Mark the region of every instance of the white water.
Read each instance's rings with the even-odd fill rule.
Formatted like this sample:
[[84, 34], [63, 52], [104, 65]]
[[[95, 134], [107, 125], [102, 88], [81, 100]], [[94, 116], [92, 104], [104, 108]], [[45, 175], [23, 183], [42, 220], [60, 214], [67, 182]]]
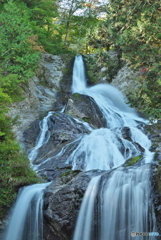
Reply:
[[[153, 153], [150, 152], [151, 143], [147, 136], [136, 126], [140, 123], [145, 124], [146, 120], [138, 116], [135, 110], [130, 108], [125, 102], [124, 96], [115, 88], [108, 84], [101, 84], [90, 87], [79, 87], [82, 80], [75, 77], [76, 73], [73, 76], [73, 84], [72, 91], [78, 93], [87, 95], [93, 98], [105, 117], [107, 124], [107, 128], [94, 129], [90, 134], [85, 134], [75, 150], [67, 160], [68, 163], [71, 162], [73, 166], [73, 170], [80, 169], [85, 171], [95, 169], [107, 170], [117, 168], [100, 183], [96, 180], [90, 182], [84, 197], [76, 226], [73, 240], [132, 240], [131, 232], [144, 232], [155, 231], [156, 221], [151, 200], [150, 165], [153, 159]], [[138, 167], [118, 168], [128, 159], [139, 155], [143, 155], [143, 159], [141, 163]], [[96, 190], [93, 195], [93, 191], [89, 192], [89, 188], [93, 188], [96, 183], [96, 189], [100, 188], [98, 195]], [[151, 237], [139, 237], [139, 240], [156, 239]], [[124, 136], [124, 126], [128, 131], [128, 137]], [[87, 205], [90, 200], [92, 198], [92, 203]], [[86, 214], [88, 205], [88, 212], [91, 214]], [[96, 212], [95, 216], [92, 215], [95, 210]], [[94, 223], [96, 230], [92, 228]], [[73, 72], [78, 71], [75, 67]], [[142, 154], [141, 148], [145, 151]], [[87, 230], [86, 225], [91, 229]], [[79, 228], [81, 233], [79, 235], [78, 230]]]
[[118, 147], [119, 143], [120, 144], [114, 133], [113, 133], [108, 129], [104, 128], [100, 128], [100, 129], [93, 130], [89, 135], [87, 134], [83, 137], [79, 144], [68, 159], [67, 161], [68, 163], [72, 162], [73, 166], [73, 170], [82, 170], [87, 171], [93, 169], [108, 170], [111, 168], [119, 166], [125, 162], [125, 160]]
[[[97, 196], [100, 178], [100, 176], [98, 176], [93, 178], [92, 178], [86, 190], [81, 206], [81, 210], [79, 213], [75, 230], [73, 240], [86, 240], [91, 239], [91, 232], [92, 222], [92, 218], [94, 214], [93, 209], [94, 209], [95, 201], [96, 196]], [[83, 218], [83, 222], [82, 220]]]
[[[90, 182], [85, 192], [79, 213], [74, 233], [73, 240], [132, 240], [131, 233], [132, 231], [141, 233], [142, 232], [155, 232], [156, 230], [155, 226], [156, 222], [152, 202], [150, 199], [151, 187], [149, 182], [150, 174], [150, 167], [145, 165], [135, 168], [118, 168], [106, 177], [102, 176], [103, 180], [100, 182], [101, 175], [93, 178]], [[139, 240], [155, 239], [155, 237], [146, 237], [140, 236]]]
[[42, 240], [43, 238], [43, 214], [42, 210], [43, 202], [43, 194], [44, 190], [49, 183], [46, 183], [42, 184], [37, 184], [29, 186], [23, 188], [17, 198], [12, 215], [10, 221], [6, 237], [5, 239], [8, 240]]
[[107, 126], [108, 128], [112, 128], [124, 126], [135, 126], [138, 124], [134, 121], [136, 120], [137, 121], [146, 122], [145, 119], [140, 118], [137, 114], [134, 109], [130, 108], [125, 102], [125, 99], [122, 93], [117, 89], [109, 84], [100, 84], [87, 88], [82, 89], [84, 90], [78, 91], [79, 93], [87, 95], [93, 98], [99, 107], [103, 114], [107, 122]]
[[73, 77], [72, 92], [74, 93], [79, 91], [85, 88], [86, 86], [86, 81], [85, 72], [84, 65], [83, 61], [82, 56], [79, 55], [75, 57], [75, 59], [73, 71]]
[[[150, 195], [151, 187], [149, 182], [150, 176], [150, 170], [148, 166], [144, 165], [138, 168], [130, 168], [127, 170], [120, 168], [114, 171], [111, 175], [109, 179], [105, 179], [102, 185], [100, 195], [99, 194], [100, 202], [100, 220], [99, 239], [104, 240], [110, 239], [111, 240], [131, 240], [131, 231], [140, 232], [145, 232], [154, 231], [157, 229], [153, 229], [155, 221], [155, 217], [153, 213], [152, 204], [150, 200]], [[139, 240], [150, 239], [146, 237], [139, 237]], [[149, 226], [153, 223], [153, 227]]]
[[43, 119], [40, 123], [40, 130], [41, 128], [40, 134], [37, 140], [37, 142], [35, 146], [29, 154], [28, 157], [32, 163], [33, 160], [34, 161], [38, 154], [38, 150], [45, 144], [47, 143], [50, 137], [50, 135], [48, 129], [48, 121], [49, 117], [53, 114], [53, 112], [49, 112], [47, 116], [43, 118]]

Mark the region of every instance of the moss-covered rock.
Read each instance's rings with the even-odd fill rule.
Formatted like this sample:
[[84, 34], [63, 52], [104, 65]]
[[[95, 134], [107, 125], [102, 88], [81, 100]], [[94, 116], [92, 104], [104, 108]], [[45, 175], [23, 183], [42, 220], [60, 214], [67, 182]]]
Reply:
[[141, 156], [138, 156], [128, 159], [124, 165], [122, 165], [126, 167], [127, 166], [131, 166], [135, 164], [143, 158], [143, 156], [139, 155]]

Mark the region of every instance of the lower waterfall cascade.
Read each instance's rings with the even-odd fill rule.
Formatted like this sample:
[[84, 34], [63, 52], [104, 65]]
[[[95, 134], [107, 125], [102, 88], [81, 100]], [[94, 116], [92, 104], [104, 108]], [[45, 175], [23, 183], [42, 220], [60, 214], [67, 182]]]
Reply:
[[[83, 59], [80, 55], [75, 57], [74, 67], [73, 68], [72, 93], [75, 93], [87, 96], [93, 99], [103, 115], [106, 122], [106, 127], [95, 128], [89, 123], [71, 116], [69, 120], [73, 125], [76, 122], [83, 126], [84, 132], [70, 143], [64, 144], [63, 148], [58, 152], [54, 153], [57, 158], [63, 155], [72, 146], [72, 151], [67, 156], [65, 160], [65, 164], [70, 164], [73, 171], [76, 170], [85, 172], [94, 170], [98, 171], [96, 176], [91, 179], [85, 192], [79, 212], [76, 225], [73, 234], [73, 240], [133, 240], [132, 233], [149, 233], [153, 232], [157, 234], [156, 221], [152, 199], [151, 174], [151, 164], [153, 160], [154, 153], [150, 151], [151, 142], [144, 132], [144, 125], [149, 122], [138, 115], [136, 111], [128, 106], [122, 93], [110, 84], [100, 84], [90, 87], [87, 86]], [[5, 240], [40, 240], [47, 239], [43, 235], [43, 195], [45, 188], [51, 183], [43, 183], [29, 186], [21, 189], [14, 207]], [[50, 130], [52, 127], [50, 120], [55, 111], [50, 111], [43, 119], [40, 123], [40, 132], [34, 147], [28, 153], [32, 168], [39, 173], [39, 168], [43, 167], [46, 162], [52, 161], [52, 157], [42, 157], [42, 162], [36, 161], [43, 146], [47, 146], [51, 135]], [[155, 236], [146, 235], [148, 236], [139, 236], [139, 240], [156, 240]], [[132, 158], [140, 159], [134, 164], [129, 166], [125, 164]]]
[[42, 212], [43, 204], [43, 192], [45, 188], [50, 184], [48, 183], [45, 183], [41, 184], [36, 184], [22, 188], [18, 195], [17, 199], [9, 224], [6, 236], [6, 240], [27, 240], [31, 239], [34, 240], [38, 240], [43, 239], [43, 210]]

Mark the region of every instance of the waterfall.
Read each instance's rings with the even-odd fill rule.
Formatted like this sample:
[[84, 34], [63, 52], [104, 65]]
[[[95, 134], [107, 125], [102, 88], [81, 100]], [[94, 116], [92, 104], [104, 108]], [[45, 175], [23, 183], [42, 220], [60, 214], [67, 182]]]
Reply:
[[[155, 232], [155, 218], [152, 201], [150, 200], [151, 187], [149, 183], [150, 173], [150, 168], [144, 165], [137, 168], [133, 168], [131, 167], [127, 169], [123, 168], [119, 168], [106, 176], [102, 175], [92, 178], [88, 186], [83, 199], [79, 213], [75, 230], [73, 240], [126, 240], [131, 240], [131, 233], [134, 231], [139, 233], [144, 232]], [[138, 240], [148, 240], [150, 237], [141, 236]], [[154, 237], [149, 239], [155, 239]]]
[[[151, 143], [147, 136], [139, 129], [137, 127], [139, 123], [145, 124], [147, 121], [139, 116], [134, 109], [130, 108], [125, 102], [125, 98], [121, 92], [117, 89], [109, 84], [98, 84], [94, 86], [90, 87], [85, 87], [85, 83], [81, 88], [82, 81], [82, 77], [85, 82], [84, 74], [85, 70], [83, 68], [83, 60], [81, 60], [81, 56], [77, 56], [75, 60], [73, 71], [73, 81], [72, 90], [75, 89], [78, 93], [87, 95], [93, 98], [98, 106], [102, 112], [107, 123], [107, 128], [94, 129], [90, 129], [91, 133], [84, 135], [81, 141], [77, 147], [69, 157], [65, 163], [72, 163], [73, 167], [72, 170], [83, 170], [85, 171], [94, 169], [107, 170], [121, 166], [125, 161], [136, 156], [143, 155], [144, 159], [144, 162], [149, 163], [153, 160], [153, 154], [149, 150]], [[130, 141], [124, 137], [122, 132], [124, 127], [128, 128]], [[144, 149], [144, 153], [141, 152], [139, 146]], [[80, 74], [81, 69], [83, 73]]]
[[[136, 168], [130, 168], [126, 170], [124, 168], [120, 168], [114, 171], [108, 179], [104, 179], [102, 184], [100, 193], [99, 197], [100, 213], [100, 224], [99, 239], [104, 240], [108, 239], [113, 240], [131, 240], [131, 232], [133, 231], [141, 233], [142, 232], [152, 232], [156, 229], [153, 229], [152, 223], [155, 224], [155, 217], [152, 210], [152, 204], [150, 198], [150, 185], [149, 180], [150, 176], [150, 170], [148, 166], [143, 165], [143, 166]], [[148, 239], [150, 238], [143, 236], [145, 237], [139, 237], [139, 240]]]
[[43, 202], [43, 194], [44, 190], [47, 186], [50, 183], [46, 183], [42, 184], [36, 184], [29, 186], [23, 188], [18, 195], [9, 224], [5, 240], [43, 240], [43, 214], [42, 210]]
[[83, 89], [86, 88], [86, 83], [85, 70], [83, 60], [81, 55], [79, 55], [75, 57], [75, 60], [73, 70], [73, 78], [72, 91], [73, 93], [78, 92]]
[[81, 240], [85, 239], [86, 240], [91, 239], [91, 235], [92, 219], [94, 212], [93, 212], [95, 201], [96, 195], [97, 195], [100, 177], [101, 176], [97, 176], [97, 177], [92, 178], [86, 190], [82, 203], [81, 208], [81, 212], [80, 210], [79, 214], [75, 231], [73, 240]]
[[[156, 222], [151, 195], [152, 190], [150, 181], [151, 169], [151, 164], [153, 160], [153, 154], [150, 150], [151, 142], [144, 133], [143, 126], [148, 122], [139, 116], [136, 111], [128, 106], [125, 98], [121, 92], [109, 84], [99, 84], [91, 87], [87, 87], [85, 74], [85, 70], [82, 56], [76, 56], [73, 71], [73, 75], [72, 92], [86, 95], [92, 97], [106, 120], [106, 127], [102, 128], [96, 129], [86, 122], [66, 116], [73, 127], [76, 123], [82, 125], [85, 130], [78, 135], [75, 139], [64, 144], [62, 149], [55, 153], [57, 158], [65, 154], [68, 149], [70, 149], [69, 154], [64, 158], [69, 169], [69, 162], [72, 166], [72, 170], [88, 171], [92, 170], [96, 173], [89, 183], [84, 196], [82, 202], [73, 236], [73, 240], [132, 240], [131, 232], [151, 232], [156, 231]], [[43, 223], [43, 196], [44, 190], [50, 183], [32, 185], [21, 189], [14, 207], [5, 240], [43, 240], [43, 231], [42, 227]], [[50, 138], [54, 131], [50, 135], [50, 118], [54, 112], [49, 112], [40, 123], [40, 133], [37, 138], [35, 146], [29, 153], [29, 158], [32, 163], [32, 167], [37, 170], [38, 167], [52, 160], [52, 152], [44, 158], [36, 165], [34, 160], [39, 157], [39, 150], [49, 142]], [[129, 160], [138, 156], [140, 160], [132, 166], [123, 165]], [[140, 236], [138, 240], [155, 240], [154, 237], [146, 237]], [[57, 116], [57, 121], [61, 120], [61, 116]], [[64, 112], [65, 108], [61, 110]]]
[[53, 114], [53, 112], [49, 112], [47, 116], [43, 118], [43, 119], [40, 123], [40, 131], [41, 129], [39, 137], [37, 138], [37, 142], [35, 146], [29, 154], [28, 157], [32, 163], [33, 160], [34, 161], [38, 154], [38, 150], [43, 146], [41, 145], [47, 144], [48, 141], [50, 137], [50, 135], [48, 131], [48, 121], [49, 117]]
[[[100, 84], [90, 87], [79, 88], [82, 79], [73, 77], [72, 91], [92, 97], [102, 112], [107, 124], [107, 128], [94, 129], [88, 134], [84, 135], [82, 139], [67, 161], [73, 164], [73, 170], [77, 169], [87, 171], [95, 169], [106, 170], [112, 169], [111, 173], [100, 174], [99, 178], [91, 180], [84, 196], [78, 217], [77, 223], [75, 229], [73, 240], [132, 240], [131, 232], [151, 232], [156, 231], [156, 223], [151, 196], [151, 185], [150, 178], [151, 164], [154, 154], [150, 152], [151, 142], [139, 126], [147, 123], [147, 121], [139, 116], [134, 109], [130, 108], [126, 103], [126, 99], [119, 90], [109, 84]], [[140, 155], [143, 156], [141, 161], [136, 165], [129, 167], [122, 167], [123, 163], [130, 158], [136, 157]], [[155, 239], [155, 237], [150, 237], [141, 236], [139, 240]], [[80, 69], [76, 58], [77, 68], [72, 70], [76, 76], [76, 70]], [[124, 135], [126, 129], [128, 137]], [[87, 230], [87, 225], [90, 229]]]

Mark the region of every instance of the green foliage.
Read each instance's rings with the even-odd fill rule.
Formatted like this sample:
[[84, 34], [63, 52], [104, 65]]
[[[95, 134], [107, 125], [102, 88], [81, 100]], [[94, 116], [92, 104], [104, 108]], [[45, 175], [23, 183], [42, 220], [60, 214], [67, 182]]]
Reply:
[[[6, 82], [1, 79], [0, 92], [0, 183], [1, 187], [0, 192], [0, 219], [4, 217], [8, 210], [10, 206], [13, 202], [16, 196], [16, 192], [18, 188], [22, 186], [27, 185], [38, 182], [38, 178], [37, 178], [35, 173], [30, 169], [28, 160], [25, 156], [21, 151], [17, 143], [14, 139], [14, 136], [11, 130], [11, 122], [10, 118], [5, 115], [7, 112], [6, 104], [13, 102], [9, 94], [13, 94], [11, 85], [12, 84], [8, 76]], [[15, 87], [13, 84], [13, 90], [14, 88]], [[11, 76], [14, 78], [15, 76]]]
[[[16, 194], [16, 191], [22, 186], [31, 184], [36, 183], [40, 181], [37, 177], [35, 173], [34, 173], [29, 166], [28, 160], [25, 158], [23, 153], [21, 153], [20, 149], [17, 143], [16, 143], [12, 134], [8, 129], [7, 131], [7, 136], [0, 136], [0, 182], [1, 186], [0, 195], [0, 218], [4, 217], [4, 213], [5, 214], [15, 198]], [[9, 124], [5, 124], [4, 128], [10, 128]]]
[[53, 54], [58, 54], [62, 53], [67, 52], [63, 45], [62, 38], [61, 30], [59, 24], [55, 23], [58, 19], [58, 8], [55, 0], [49, 0], [43, 1], [45, 0], [41, 0], [37, 2], [35, 3], [37, 4], [28, 4], [29, 8], [31, 9], [30, 14], [31, 12], [31, 19], [34, 23], [33, 28], [32, 28], [34, 32], [38, 37], [38, 39], [46, 52]]
[[86, 122], [90, 122], [90, 118], [83, 117], [85, 118], [81, 119]]
[[[19, 101], [23, 100], [22, 93], [22, 89], [20, 84], [18, 83], [20, 82], [17, 74], [10, 74], [6, 76], [0, 75], [0, 88], [3, 89], [3, 92], [9, 95], [6, 95], [13, 101]], [[5, 103], [7, 103], [6, 101]]]
[[[111, 82], [111, 81], [117, 74], [119, 70], [123, 65], [123, 61], [120, 60], [118, 55], [114, 52], [102, 52], [102, 48], [101, 50], [98, 49], [95, 53], [95, 54], [91, 56], [91, 55], [86, 56], [87, 68], [87, 74], [90, 81], [91, 82], [94, 84], [95, 84], [99, 83], [102, 78], [105, 78], [107, 82]], [[104, 69], [102, 72], [101, 69]]]
[[1, 31], [0, 48], [1, 49], [0, 56], [1, 61], [0, 65], [1, 69], [1, 74], [6, 75], [10, 73], [13, 74], [17, 74], [18, 79], [16, 79], [20, 82], [26, 80], [34, 75], [34, 70], [36, 69], [40, 56], [39, 52], [34, 51], [28, 39], [33, 35], [31, 28], [29, 19], [29, 15], [25, 4], [21, 3], [18, 4], [12, 1], [10, 1], [4, 5], [3, 11], [0, 16], [0, 33]]

